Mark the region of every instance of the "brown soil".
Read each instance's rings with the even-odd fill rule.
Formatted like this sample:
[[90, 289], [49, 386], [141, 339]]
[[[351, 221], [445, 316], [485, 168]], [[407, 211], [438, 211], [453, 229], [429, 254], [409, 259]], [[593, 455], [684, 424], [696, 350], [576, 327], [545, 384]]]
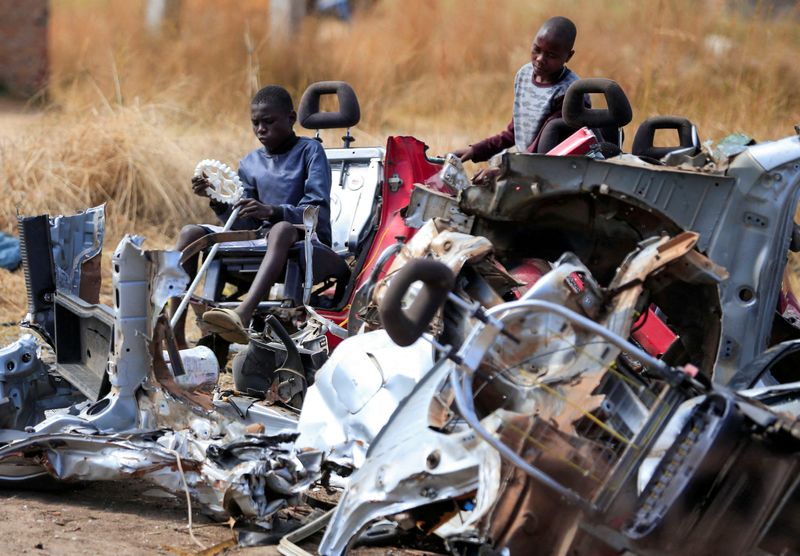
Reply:
[[[88, 554], [136, 555], [141, 554], [166, 554], [215, 556], [221, 554], [275, 556], [279, 554], [275, 546], [242, 548], [235, 545], [233, 534], [227, 524], [212, 521], [195, 510], [193, 514], [193, 531], [196, 538], [207, 548], [203, 549], [192, 541], [188, 530], [185, 498], [173, 496], [141, 480], [129, 480], [116, 482], [98, 482], [80, 486], [66, 486], [62, 491], [0, 490], [0, 554], [15, 554], [81, 556]], [[353, 549], [350, 553], [359, 556], [436, 556], [431, 552], [387, 547]], [[321, 538], [318, 533], [300, 547], [312, 554]]]
[[[185, 499], [175, 497], [157, 489], [142, 481], [131, 480], [123, 482], [101, 482], [49, 492], [2, 490], [2, 511], [0, 515], [0, 552], [7, 554], [52, 554], [65, 555], [102, 554], [195, 554], [202, 549], [191, 540], [187, 527], [187, 515]], [[218, 546], [210, 554], [220, 554], [234, 537], [226, 524], [215, 523], [195, 511], [193, 531], [197, 539], [207, 547]], [[260, 548], [258, 554], [278, 554], [274, 547]], [[234, 549], [235, 554], [253, 552], [257, 549]], [[167, 497], [156, 497], [157, 493]]]

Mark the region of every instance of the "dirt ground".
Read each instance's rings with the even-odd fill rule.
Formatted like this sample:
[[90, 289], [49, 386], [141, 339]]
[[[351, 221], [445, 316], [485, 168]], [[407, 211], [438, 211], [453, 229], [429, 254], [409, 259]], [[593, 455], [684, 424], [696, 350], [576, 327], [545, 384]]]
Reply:
[[[215, 556], [219, 554], [254, 555], [279, 555], [275, 546], [243, 548], [236, 546], [233, 534], [227, 524], [214, 522], [197, 512], [193, 512], [193, 531], [196, 539], [207, 548], [203, 549], [192, 541], [187, 526], [186, 502], [184, 497], [176, 497], [141, 480], [131, 480], [123, 482], [99, 482], [78, 486], [70, 486], [58, 491], [0, 490], [0, 554], [18, 554], [75, 556], [89, 554], [135, 555], [144, 554], [163, 554]], [[426, 556], [431, 552], [386, 548], [360, 548], [349, 552], [358, 556]], [[303, 549], [312, 552], [321, 538], [317, 535]]]
[[[0, 552], [7, 554], [33, 554], [80, 555], [89, 553], [129, 555], [134, 554], [192, 554], [202, 551], [191, 539], [187, 527], [186, 502], [141, 481], [127, 481], [123, 483], [99, 483], [52, 492], [1, 490], [2, 510], [0, 514]], [[223, 545], [207, 553], [221, 553], [234, 537], [226, 524], [213, 523], [195, 511], [193, 531], [197, 539], [208, 547]], [[273, 548], [261, 548], [258, 554], [279, 554]], [[255, 553], [257, 549], [236, 549], [236, 553]]]

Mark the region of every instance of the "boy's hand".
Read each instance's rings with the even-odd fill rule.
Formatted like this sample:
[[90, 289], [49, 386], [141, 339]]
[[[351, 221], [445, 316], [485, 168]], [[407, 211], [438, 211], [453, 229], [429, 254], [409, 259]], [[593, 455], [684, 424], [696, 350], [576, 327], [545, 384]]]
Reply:
[[466, 162], [472, 160], [474, 156], [474, 150], [472, 146], [469, 147], [453, 151], [453, 154], [459, 157], [462, 162]]
[[233, 206], [240, 208], [239, 217], [248, 217], [260, 220], [265, 220], [270, 218], [275, 213], [275, 209], [272, 205], [264, 204], [252, 198], [242, 198]]
[[209, 197], [207, 189], [213, 186], [204, 175], [202, 176], [194, 176], [191, 181], [193, 193], [197, 195], [203, 197]]
[[472, 183], [478, 185], [486, 185], [495, 179], [500, 173], [500, 168], [494, 167], [489, 167], [480, 170], [472, 179]]

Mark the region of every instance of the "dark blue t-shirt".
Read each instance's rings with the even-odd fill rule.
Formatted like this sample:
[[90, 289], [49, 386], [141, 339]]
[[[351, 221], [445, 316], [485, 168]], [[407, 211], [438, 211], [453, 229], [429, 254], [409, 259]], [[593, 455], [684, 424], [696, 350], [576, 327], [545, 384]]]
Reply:
[[[272, 222], [284, 220], [293, 224], [303, 224], [302, 216], [304, 208], [310, 205], [320, 207], [316, 231], [320, 241], [331, 246], [330, 209], [331, 171], [323, 146], [314, 139], [299, 136], [294, 145], [285, 152], [270, 153], [264, 147], [253, 151], [240, 160], [238, 174], [244, 185], [244, 197], [256, 199], [263, 203], [272, 205], [279, 209]], [[265, 223], [251, 218], [237, 220], [233, 229], [257, 229]], [[216, 213], [224, 220], [224, 212]]]

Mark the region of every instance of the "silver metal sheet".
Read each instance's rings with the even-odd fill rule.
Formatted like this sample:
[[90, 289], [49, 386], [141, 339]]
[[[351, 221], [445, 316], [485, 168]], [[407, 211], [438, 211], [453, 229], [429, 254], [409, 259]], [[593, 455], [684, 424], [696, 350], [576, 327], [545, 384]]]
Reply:
[[747, 148], [747, 152], [767, 171], [771, 171], [780, 166], [794, 160], [800, 160], [800, 136], [792, 136], [780, 140], [761, 143]]
[[105, 204], [85, 210], [77, 215], [63, 216], [57, 216], [51, 219], [50, 231], [57, 289], [78, 295], [80, 290], [81, 264], [101, 252], [103, 245], [105, 226]]
[[343, 341], [316, 375], [315, 382], [308, 390], [298, 425], [297, 448], [313, 448], [324, 452], [328, 460], [358, 468], [363, 464], [368, 447], [403, 399], [409, 394], [421, 377], [433, 364], [433, 347], [423, 339], [404, 349], [394, 344], [383, 329], [351, 337]]
[[[12, 481], [47, 475], [64, 481], [123, 480], [135, 477], [149, 481], [175, 494], [183, 494], [185, 481], [192, 497], [201, 504], [205, 512], [220, 518], [229, 517], [231, 510], [266, 524], [271, 513], [319, 477], [321, 458], [319, 453], [294, 454], [289, 443], [292, 437], [248, 439], [234, 427], [218, 440], [199, 439], [192, 431], [148, 431], [122, 436], [94, 436], [65, 433], [34, 435], [15, 441], [0, 449], [0, 481]], [[179, 471], [178, 459], [184, 472]]]
[[[355, 251], [362, 233], [372, 216], [374, 206], [379, 196], [383, 177], [383, 157], [363, 158], [347, 157], [335, 158], [335, 153], [326, 150], [331, 166], [332, 180], [330, 212], [332, 239], [332, 249], [336, 252], [342, 254]], [[375, 149], [363, 149], [368, 152]]]
[[476, 489], [479, 485], [479, 467], [486, 461], [496, 461], [489, 446], [477, 437], [471, 429], [463, 426], [449, 434], [434, 431], [428, 425], [428, 413], [431, 402], [442, 383], [453, 368], [451, 362], [443, 360], [430, 369], [414, 390], [400, 405], [387, 424], [373, 442], [362, 467], [354, 473], [344, 494], [341, 498], [319, 548], [320, 555], [344, 555], [349, 544], [371, 520], [437, 501], [451, 499]]

